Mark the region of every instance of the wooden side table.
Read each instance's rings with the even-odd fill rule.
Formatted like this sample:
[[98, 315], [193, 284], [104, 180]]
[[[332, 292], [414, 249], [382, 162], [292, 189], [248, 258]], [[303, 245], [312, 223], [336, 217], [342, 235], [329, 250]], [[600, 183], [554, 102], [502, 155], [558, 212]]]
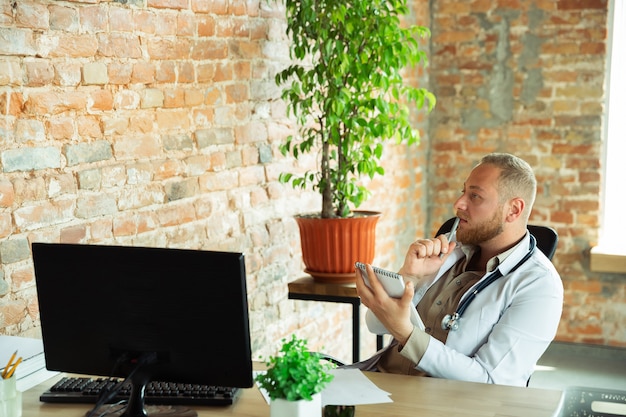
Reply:
[[[353, 349], [353, 362], [358, 362], [360, 358], [360, 299], [357, 293], [355, 284], [344, 284], [324, 283], [315, 281], [311, 276], [307, 276], [288, 283], [288, 298], [291, 299], [328, 302], [344, 303], [348, 303], [352, 305]], [[382, 336], [377, 336], [377, 350], [382, 349], [383, 340]]]

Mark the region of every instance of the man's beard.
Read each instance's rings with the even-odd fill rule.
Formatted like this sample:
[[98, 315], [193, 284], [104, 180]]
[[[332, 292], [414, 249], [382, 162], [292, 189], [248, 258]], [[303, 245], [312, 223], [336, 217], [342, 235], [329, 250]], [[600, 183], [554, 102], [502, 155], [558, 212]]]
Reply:
[[498, 207], [491, 219], [488, 220], [480, 224], [475, 225], [469, 230], [457, 230], [457, 240], [464, 244], [478, 245], [494, 238], [503, 232], [503, 222], [501, 218], [501, 207]]

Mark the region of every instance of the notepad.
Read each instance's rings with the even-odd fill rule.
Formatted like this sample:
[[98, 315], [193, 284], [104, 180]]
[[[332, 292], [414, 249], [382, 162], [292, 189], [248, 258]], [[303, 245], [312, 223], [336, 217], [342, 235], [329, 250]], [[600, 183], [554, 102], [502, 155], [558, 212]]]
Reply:
[[[400, 274], [374, 266], [372, 268], [382, 285], [390, 296], [395, 298], [399, 298], [403, 295], [405, 287], [404, 279]], [[359, 268], [362, 274], [364, 281], [368, 287], [371, 287], [365, 264], [356, 261], [356, 267]]]
[[[404, 279], [401, 274], [373, 266], [373, 269], [377, 277], [386, 291], [391, 297], [398, 298], [402, 297], [405, 287]], [[425, 330], [425, 326], [416, 308], [411, 308], [411, 320], [412, 324], [422, 330]], [[371, 287], [365, 264], [356, 261], [355, 265], [362, 273], [364, 281], [368, 287]]]

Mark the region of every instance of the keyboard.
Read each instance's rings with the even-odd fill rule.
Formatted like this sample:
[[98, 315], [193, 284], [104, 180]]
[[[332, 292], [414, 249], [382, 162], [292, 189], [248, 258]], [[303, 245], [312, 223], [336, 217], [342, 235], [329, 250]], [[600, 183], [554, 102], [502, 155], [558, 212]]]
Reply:
[[[204, 385], [152, 381], [147, 385], [144, 396], [146, 404], [161, 405], [178, 405], [191, 406], [195, 405], [222, 406], [232, 405], [242, 389], [234, 387], [220, 387]], [[102, 390], [109, 389], [116, 385], [121, 379], [110, 378], [68, 377], [64, 377], [40, 396], [40, 401], [51, 403], [96, 403]], [[130, 381], [126, 381], [116, 395], [108, 403], [114, 403], [128, 399], [131, 388]]]

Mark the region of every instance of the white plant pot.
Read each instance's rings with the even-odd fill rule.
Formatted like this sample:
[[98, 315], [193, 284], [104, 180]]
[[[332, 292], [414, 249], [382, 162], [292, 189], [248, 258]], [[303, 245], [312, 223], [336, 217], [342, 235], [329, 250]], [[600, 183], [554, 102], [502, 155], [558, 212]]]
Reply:
[[304, 400], [294, 401], [289, 401], [282, 399], [271, 400], [270, 405], [270, 417], [321, 417], [322, 411], [321, 393], [314, 394], [311, 401]]

